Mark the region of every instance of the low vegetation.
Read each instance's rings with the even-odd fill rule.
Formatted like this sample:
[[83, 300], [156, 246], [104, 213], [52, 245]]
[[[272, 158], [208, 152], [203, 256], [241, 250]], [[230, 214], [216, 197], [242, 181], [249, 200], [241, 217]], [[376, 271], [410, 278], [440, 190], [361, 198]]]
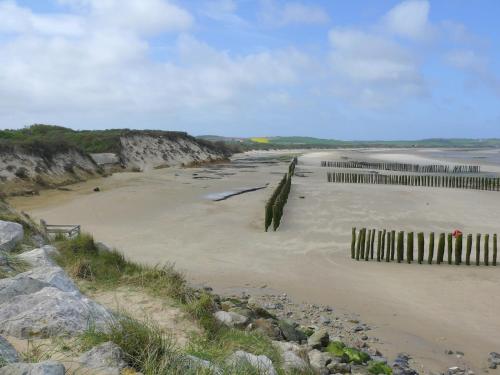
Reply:
[[[234, 350], [243, 350], [258, 355], [267, 355], [278, 369], [280, 365], [280, 356], [268, 337], [256, 331], [245, 331], [220, 325], [214, 320], [215, 303], [214, 296], [206, 292], [196, 290], [188, 286], [182, 274], [176, 271], [172, 265], [152, 267], [135, 263], [128, 260], [118, 251], [105, 249], [97, 245], [91, 235], [84, 234], [71, 239], [57, 237], [54, 242], [60, 253], [56, 260], [70, 275], [95, 289], [107, 289], [125, 285], [142, 288], [145, 292], [157, 297], [169, 298], [177, 302], [202, 329], [203, 334], [192, 337], [188, 346], [183, 351], [178, 348], [169, 334], [150, 321], [138, 321], [123, 313], [116, 320], [110, 323], [111, 328], [107, 333], [91, 328], [78, 339], [82, 351], [104, 342], [112, 341], [122, 348], [126, 354], [128, 364], [145, 375], [170, 374], [212, 374], [212, 371], [205, 369], [194, 369], [189, 365], [190, 355], [210, 361], [226, 374], [258, 374], [255, 369], [245, 366], [238, 368], [227, 366], [224, 361]], [[280, 375], [285, 373], [279, 369]]]

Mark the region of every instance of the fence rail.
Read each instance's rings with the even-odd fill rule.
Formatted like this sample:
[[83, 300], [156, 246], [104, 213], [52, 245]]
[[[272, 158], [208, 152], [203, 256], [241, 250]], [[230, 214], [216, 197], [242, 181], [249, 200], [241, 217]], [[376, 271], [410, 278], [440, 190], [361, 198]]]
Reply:
[[328, 182], [339, 183], [377, 184], [398, 185], [436, 187], [496, 191], [500, 191], [500, 177], [484, 177], [462, 176], [436, 175], [397, 175], [362, 173], [340, 172], [327, 172], [327, 178]]
[[402, 163], [389, 163], [358, 161], [321, 161], [321, 166], [324, 167], [343, 168], [360, 169], [368, 169], [385, 170], [405, 172], [428, 173], [480, 173], [481, 171], [480, 166], [466, 165], [426, 165]]
[[[392, 261], [411, 263], [416, 260], [419, 264], [425, 263], [433, 264], [436, 253], [435, 264], [445, 263], [445, 257], [448, 264], [460, 265], [464, 263], [468, 265], [475, 264], [475, 265], [496, 266], [498, 257], [497, 244], [497, 234], [492, 234], [492, 250], [490, 254], [490, 234], [475, 234], [475, 255], [473, 259], [473, 235], [469, 233], [466, 237], [461, 233], [453, 234], [440, 233], [437, 239], [437, 248], [435, 245], [436, 241], [435, 232], [429, 233], [427, 251], [425, 244], [425, 236], [423, 232], [417, 233], [417, 250], [416, 259], [414, 252], [415, 246], [414, 232], [410, 232], [405, 235], [405, 231], [367, 229], [363, 228], [358, 231], [352, 227], [352, 237], [350, 250], [352, 259], [369, 261], [375, 259], [379, 262], [394, 262]], [[484, 239], [482, 247], [480, 241]], [[481, 247], [484, 252], [481, 254]]]
[[60, 234], [65, 235], [71, 238], [80, 235], [81, 231], [81, 225], [66, 224], [58, 225], [51, 224], [47, 224], [44, 220], [40, 220], [40, 223], [44, 231], [47, 235], [54, 234], [56, 235]]

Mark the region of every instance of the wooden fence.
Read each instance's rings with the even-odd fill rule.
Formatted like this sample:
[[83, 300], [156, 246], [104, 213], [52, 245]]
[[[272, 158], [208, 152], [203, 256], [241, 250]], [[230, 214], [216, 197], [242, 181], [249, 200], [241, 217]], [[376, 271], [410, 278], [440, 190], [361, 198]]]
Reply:
[[385, 170], [405, 172], [426, 173], [480, 173], [480, 166], [466, 165], [426, 165], [402, 163], [387, 163], [377, 162], [355, 161], [321, 161], [321, 166], [324, 167], [345, 168], [358, 169], [366, 169]]
[[361, 173], [339, 172], [327, 172], [327, 178], [328, 182], [339, 183], [377, 184], [398, 185], [436, 187], [483, 190], [494, 191], [500, 191], [500, 177], [484, 177], [462, 176], [438, 175], [408, 175]]
[[[379, 262], [384, 262], [411, 263], [415, 261], [420, 264], [424, 263], [431, 264], [440, 264], [445, 263], [457, 265], [465, 264], [486, 265], [497, 266], [497, 234], [491, 235], [492, 250], [490, 254], [490, 234], [475, 234], [475, 242], [473, 234], [464, 235], [458, 232], [455, 236], [451, 233], [440, 233], [437, 239], [437, 246], [434, 232], [429, 233], [426, 247], [424, 232], [417, 233], [415, 246], [414, 232], [405, 233], [404, 231], [367, 229], [363, 228], [358, 231], [352, 227], [352, 237], [350, 250], [352, 259], [369, 261], [375, 259]], [[475, 248], [475, 254], [472, 253]]]

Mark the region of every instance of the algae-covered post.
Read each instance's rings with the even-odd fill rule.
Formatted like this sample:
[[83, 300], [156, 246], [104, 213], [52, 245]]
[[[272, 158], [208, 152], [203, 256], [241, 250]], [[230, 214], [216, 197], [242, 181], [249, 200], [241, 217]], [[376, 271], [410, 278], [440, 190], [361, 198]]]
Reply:
[[356, 235], [356, 229], [354, 226], [352, 229], [351, 252], [351, 258], [355, 259], [355, 253]]
[[494, 234], [493, 237], [493, 258], [492, 265], [495, 266], [497, 265], [497, 234]]
[[460, 265], [462, 261], [462, 245], [463, 239], [462, 234], [459, 233], [456, 238], [455, 247], [455, 265]]
[[428, 260], [428, 264], [432, 264], [434, 255], [434, 232], [432, 232], [430, 233], [429, 242], [429, 247]]
[[448, 264], [452, 265], [452, 257], [453, 241], [453, 237], [452, 233], [448, 233], [447, 238], [447, 260]]
[[489, 234], [485, 234], [484, 241], [484, 263], [487, 267], [489, 264]]
[[405, 232], [401, 231], [398, 233], [397, 242], [397, 261], [399, 264], [403, 260], [404, 252], [404, 233]]
[[437, 260], [437, 264], [441, 264], [442, 263], [444, 259], [445, 243], [445, 233], [441, 233], [439, 237], [438, 248]]
[[410, 263], [413, 261], [414, 243], [414, 234], [413, 232], [409, 232], [407, 236], [407, 262]]
[[481, 238], [481, 234], [477, 234], [476, 237], [476, 265], [479, 266], [480, 264], [480, 250]]
[[424, 234], [423, 232], [419, 232], [417, 236], [418, 238], [418, 263], [421, 265], [424, 259], [424, 251], [425, 241]]
[[467, 236], [466, 251], [466, 265], [470, 265], [470, 260], [472, 249], [472, 234], [468, 234]]

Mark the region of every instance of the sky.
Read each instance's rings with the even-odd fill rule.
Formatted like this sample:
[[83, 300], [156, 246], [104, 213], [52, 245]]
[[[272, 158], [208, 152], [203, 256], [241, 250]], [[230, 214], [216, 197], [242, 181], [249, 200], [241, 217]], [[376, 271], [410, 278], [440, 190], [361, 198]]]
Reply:
[[34, 123], [56, 124], [77, 129], [121, 128], [183, 130], [195, 135], [255, 136], [298, 135], [349, 140], [500, 137], [500, 0], [316, 0], [39, 0], [0, 0], [0, 129], [21, 127]]

